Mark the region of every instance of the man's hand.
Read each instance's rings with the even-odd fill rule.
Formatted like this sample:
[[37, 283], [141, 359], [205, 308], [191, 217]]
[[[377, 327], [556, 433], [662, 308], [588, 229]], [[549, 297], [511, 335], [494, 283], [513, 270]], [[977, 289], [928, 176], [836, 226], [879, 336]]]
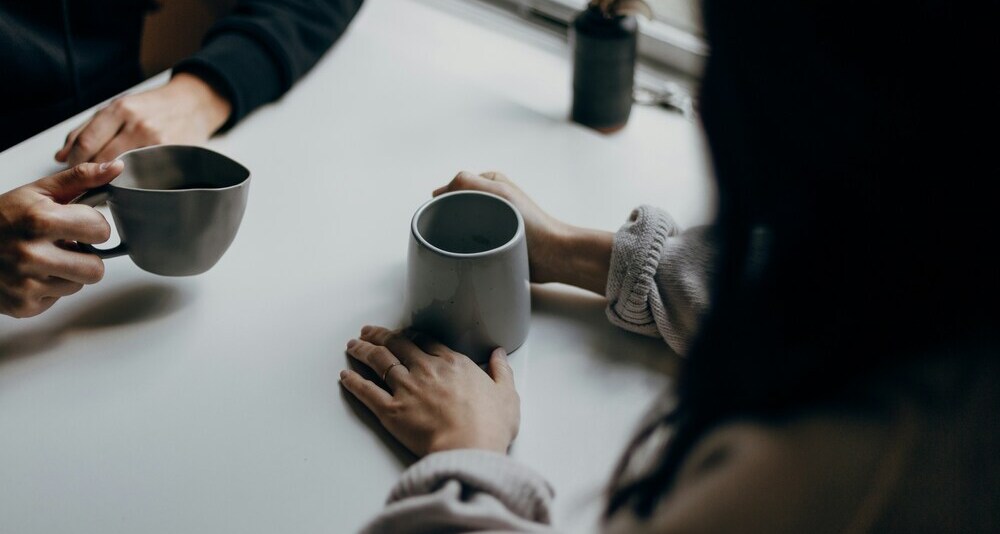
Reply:
[[91, 163], [80, 165], [0, 195], [0, 313], [17, 317], [28, 317], [37, 315], [48, 309], [61, 297], [76, 293], [86, 284], [97, 283], [104, 275], [103, 261], [95, 255], [77, 251], [76, 242], [95, 244], [107, 241], [110, 236], [110, 226], [104, 217], [92, 207], [67, 203], [87, 190], [106, 184], [119, 175], [124, 166], [121, 160], [102, 164]]
[[92, 118], [68, 134], [63, 148], [54, 155], [57, 161], [75, 165], [89, 161], [103, 162], [112, 160], [124, 152], [136, 148], [158, 144], [197, 143], [205, 141], [225, 123], [231, 112], [231, 104], [199, 77], [181, 72], [173, 77], [165, 86], [145, 92], [121, 97], [96, 113]]

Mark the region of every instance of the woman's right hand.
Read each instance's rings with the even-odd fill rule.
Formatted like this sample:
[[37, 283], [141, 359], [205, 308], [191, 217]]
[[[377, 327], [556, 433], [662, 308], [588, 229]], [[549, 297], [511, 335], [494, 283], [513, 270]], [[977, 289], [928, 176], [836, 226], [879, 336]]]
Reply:
[[77, 242], [92, 244], [102, 243], [109, 238], [111, 230], [105, 218], [92, 207], [69, 202], [88, 190], [108, 183], [123, 171], [123, 162], [115, 161], [102, 164], [92, 163], [82, 164], [0, 195], [0, 313], [16, 317], [28, 317], [40, 314], [54, 304], [59, 298], [77, 292], [86, 284], [96, 283], [103, 277], [104, 265], [98, 256], [77, 250]]
[[553, 257], [558, 245], [569, 233], [569, 226], [552, 217], [545, 212], [525, 193], [502, 173], [488, 172], [477, 175], [466, 171], [461, 171], [448, 184], [435, 190], [432, 194], [435, 197], [445, 193], [464, 190], [475, 190], [489, 193], [502, 197], [516, 206], [524, 219], [527, 243], [529, 251], [529, 261], [531, 280], [537, 283], [556, 282], [552, 267], [557, 258]]
[[575, 227], [558, 220], [548, 214], [506, 176], [498, 172], [486, 172], [479, 175], [464, 171], [459, 173], [447, 184], [435, 190], [433, 196], [455, 191], [474, 190], [495, 194], [514, 204], [521, 213], [524, 220], [528, 249], [531, 281], [537, 283], [560, 282], [580, 287], [604, 295], [613, 239], [612, 233]]

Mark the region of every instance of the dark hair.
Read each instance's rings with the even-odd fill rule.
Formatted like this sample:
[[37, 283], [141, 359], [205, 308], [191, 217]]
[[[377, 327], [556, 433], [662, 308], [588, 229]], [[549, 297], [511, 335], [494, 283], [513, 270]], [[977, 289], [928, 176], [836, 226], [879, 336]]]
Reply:
[[676, 430], [670, 447], [650, 474], [612, 494], [608, 514], [627, 503], [646, 516], [670, 487], [674, 473], [693, 444], [709, 429], [733, 417], [775, 418], [815, 404], [850, 402], [849, 385], [867, 376], [962, 345], [997, 347], [1000, 270], [996, 257], [995, 202], [990, 185], [1000, 177], [1000, 154], [995, 145], [1000, 93], [995, 80], [995, 28], [998, 3], [944, 0], [897, 3], [709, 0], [703, 10], [711, 51], [702, 86], [702, 113], [718, 183], [721, 248], [713, 282], [712, 307], [680, 373], [677, 407], [669, 417]]

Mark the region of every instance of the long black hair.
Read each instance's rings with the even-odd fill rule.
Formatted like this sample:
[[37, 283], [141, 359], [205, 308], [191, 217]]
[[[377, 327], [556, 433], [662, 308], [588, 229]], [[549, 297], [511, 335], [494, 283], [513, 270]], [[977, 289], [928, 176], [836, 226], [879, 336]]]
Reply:
[[997, 2], [934, 0], [908, 2], [708, 0], [703, 10], [711, 51], [702, 86], [702, 113], [718, 184], [721, 244], [709, 313], [680, 373], [677, 408], [667, 417], [676, 430], [670, 446], [650, 473], [612, 493], [608, 514], [627, 504], [647, 516], [667, 491], [684, 456], [706, 431], [734, 417], [774, 418], [818, 404], [850, 402], [850, 384], [920, 358], [935, 358], [960, 346], [998, 349], [1000, 266], [996, 259], [998, 208], [991, 186], [1000, 178], [1000, 150], [996, 149], [1000, 91], [995, 81]]

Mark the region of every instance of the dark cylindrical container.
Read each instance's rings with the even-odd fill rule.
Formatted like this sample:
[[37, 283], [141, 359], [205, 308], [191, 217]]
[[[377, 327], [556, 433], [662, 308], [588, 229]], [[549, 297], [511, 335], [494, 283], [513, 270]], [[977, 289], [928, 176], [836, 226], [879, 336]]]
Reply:
[[571, 37], [574, 54], [572, 120], [606, 133], [620, 130], [627, 122], [632, 107], [634, 75], [637, 53], [638, 22], [633, 15], [607, 17], [596, 7], [591, 6], [579, 14], [573, 22]]

